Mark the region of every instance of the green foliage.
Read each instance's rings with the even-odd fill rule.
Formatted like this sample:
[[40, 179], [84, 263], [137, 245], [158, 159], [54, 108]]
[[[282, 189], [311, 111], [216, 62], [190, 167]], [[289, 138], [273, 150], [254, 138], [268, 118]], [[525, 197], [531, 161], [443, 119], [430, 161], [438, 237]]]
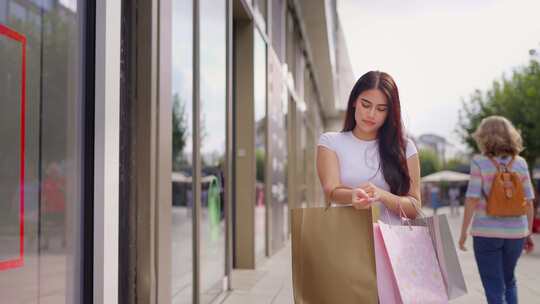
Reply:
[[172, 145], [173, 150], [172, 154], [173, 168], [175, 170], [179, 170], [183, 161], [186, 161], [182, 158], [184, 157], [183, 152], [185, 148], [186, 144], [187, 136], [187, 120], [185, 110], [185, 104], [181, 100], [178, 94], [173, 95], [172, 123]]
[[420, 165], [421, 171], [421, 175], [422, 177], [436, 172], [440, 170], [441, 170], [441, 162], [438, 156], [434, 151], [430, 150], [420, 150], [419, 153]]
[[477, 89], [468, 99], [463, 101], [463, 107], [460, 111], [458, 126], [456, 130], [463, 142], [469, 146], [473, 151], [478, 152], [478, 149], [471, 135], [476, 129], [482, 119], [491, 115], [500, 115], [509, 119], [521, 132], [525, 148], [522, 155], [531, 166], [540, 155], [540, 111], [540, 66], [539, 62], [531, 60], [528, 65], [514, 70], [510, 79], [503, 76], [501, 80], [494, 81], [491, 88], [484, 93]]
[[457, 158], [452, 158], [446, 161], [446, 163], [444, 166], [443, 170], [447, 170], [464, 173], [469, 173], [469, 169], [470, 165], [469, 165], [468, 161], [465, 160], [461, 158], [455, 157]]

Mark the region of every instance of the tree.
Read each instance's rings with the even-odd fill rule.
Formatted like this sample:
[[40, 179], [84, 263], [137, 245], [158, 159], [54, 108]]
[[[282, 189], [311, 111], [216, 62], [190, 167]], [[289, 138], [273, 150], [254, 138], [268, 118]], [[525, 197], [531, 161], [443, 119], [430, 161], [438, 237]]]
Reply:
[[419, 153], [420, 164], [421, 172], [421, 176], [423, 177], [438, 171], [441, 169], [441, 162], [439, 158], [435, 152], [431, 150], [420, 150]]
[[483, 118], [492, 115], [500, 115], [509, 119], [520, 131], [522, 135], [525, 149], [522, 154], [529, 164], [531, 170], [540, 154], [540, 123], [540, 79], [540, 66], [539, 62], [531, 60], [528, 65], [514, 70], [511, 77], [507, 78], [503, 75], [501, 80], [494, 81], [491, 88], [484, 93], [477, 89], [467, 100], [463, 101], [463, 107], [460, 111], [457, 131], [463, 142], [469, 146], [473, 151], [478, 152], [478, 149], [471, 135], [476, 129]]
[[470, 170], [470, 166], [468, 162], [468, 161], [458, 157], [454, 157], [454, 158], [449, 159], [445, 164], [443, 169], [446, 170], [454, 171], [468, 174]]
[[185, 104], [181, 100], [178, 94], [174, 94], [173, 99], [172, 122], [172, 131], [173, 135], [172, 142], [173, 150], [172, 154], [173, 168], [175, 170], [179, 170], [183, 161], [185, 161], [183, 158], [183, 152], [186, 145], [187, 137], [188, 133], [187, 126], [187, 120], [185, 110]]

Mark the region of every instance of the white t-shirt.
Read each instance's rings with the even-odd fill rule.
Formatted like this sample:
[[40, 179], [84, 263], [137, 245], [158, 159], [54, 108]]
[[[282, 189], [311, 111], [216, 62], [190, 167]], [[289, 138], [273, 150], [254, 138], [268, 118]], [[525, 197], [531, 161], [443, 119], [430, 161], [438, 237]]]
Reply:
[[[335, 152], [339, 162], [339, 166], [340, 180], [342, 185], [353, 188], [360, 186], [364, 183], [369, 182], [384, 190], [389, 191], [390, 187], [385, 180], [380, 165], [380, 160], [378, 148], [378, 143], [377, 139], [368, 141], [359, 139], [353, 135], [352, 131], [346, 132], [331, 132], [323, 133], [319, 139], [318, 145], [323, 146]], [[407, 159], [418, 153], [415, 144], [409, 139], [407, 139], [406, 156]], [[376, 203], [380, 208], [380, 219], [385, 222], [388, 222], [384, 205], [378, 202]], [[391, 212], [388, 212], [390, 216], [390, 223], [400, 223], [399, 217]]]

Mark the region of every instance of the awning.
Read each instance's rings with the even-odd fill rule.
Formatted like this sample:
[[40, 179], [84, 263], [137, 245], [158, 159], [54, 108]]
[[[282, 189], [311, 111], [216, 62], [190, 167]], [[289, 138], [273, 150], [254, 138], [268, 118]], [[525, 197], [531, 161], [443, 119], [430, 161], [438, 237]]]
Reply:
[[[192, 183], [192, 176], [187, 176], [180, 172], [173, 172], [171, 178], [173, 182], [184, 183]], [[216, 177], [213, 175], [202, 176], [201, 181], [203, 183], [209, 183], [213, 181]]]
[[469, 175], [463, 173], [446, 170], [444, 170], [426, 176], [421, 179], [422, 182], [468, 182], [469, 180]]

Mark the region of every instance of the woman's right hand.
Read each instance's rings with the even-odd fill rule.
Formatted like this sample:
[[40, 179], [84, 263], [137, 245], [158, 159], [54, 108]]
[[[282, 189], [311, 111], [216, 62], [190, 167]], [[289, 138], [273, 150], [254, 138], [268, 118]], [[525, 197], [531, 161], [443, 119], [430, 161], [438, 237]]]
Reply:
[[355, 209], [359, 210], [366, 209], [370, 208], [372, 201], [367, 193], [364, 189], [360, 188], [353, 188], [352, 191], [352, 205]]
[[467, 233], [462, 231], [459, 241], [459, 246], [460, 250], [465, 251], [467, 251], [467, 249], [465, 245], [467, 238]]
[[526, 239], [525, 241], [524, 248], [525, 252], [528, 254], [532, 252], [534, 248], [534, 243], [530, 234]]

